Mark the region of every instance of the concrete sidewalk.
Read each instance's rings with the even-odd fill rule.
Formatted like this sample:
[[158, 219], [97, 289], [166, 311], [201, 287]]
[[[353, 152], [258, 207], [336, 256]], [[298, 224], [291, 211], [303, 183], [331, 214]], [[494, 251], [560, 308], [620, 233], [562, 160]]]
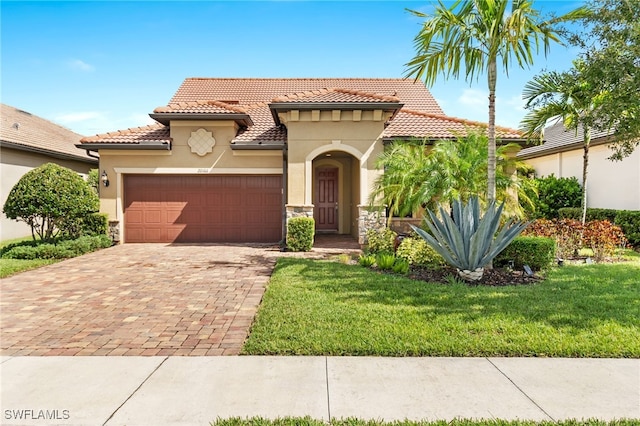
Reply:
[[354, 417], [385, 420], [420, 419], [486, 418], [548, 420], [595, 418], [606, 420], [617, 418], [640, 418], [640, 359], [474, 358], [284, 357], [237, 357], [1, 357], [1, 424], [41, 425], [48, 424], [98, 425], [206, 425], [217, 418], [259, 416], [270, 418], [307, 415], [319, 419]]

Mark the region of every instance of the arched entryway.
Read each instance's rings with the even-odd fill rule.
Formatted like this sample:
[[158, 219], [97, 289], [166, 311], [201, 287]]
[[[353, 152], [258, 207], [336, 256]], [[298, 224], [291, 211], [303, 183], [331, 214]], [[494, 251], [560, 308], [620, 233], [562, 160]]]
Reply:
[[312, 192], [313, 216], [316, 223], [316, 233], [350, 234], [357, 238], [358, 207], [361, 203], [360, 194], [360, 161], [350, 153], [338, 150], [333, 150], [318, 155], [312, 162]]

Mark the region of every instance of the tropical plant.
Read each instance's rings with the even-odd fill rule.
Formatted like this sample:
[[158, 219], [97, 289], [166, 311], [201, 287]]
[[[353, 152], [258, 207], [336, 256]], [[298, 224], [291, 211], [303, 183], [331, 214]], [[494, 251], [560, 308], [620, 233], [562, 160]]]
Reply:
[[374, 255], [368, 254], [361, 254], [358, 259], [358, 263], [362, 266], [365, 267], [370, 267], [374, 265], [376, 259]]
[[514, 61], [522, 68], [532, 65], [534, 61], [534, 52], [543, 44], [545, 56], [548, 53], [551, 41], [560, 42], [558, 23], [578, 19], [586, 15], [587, 9], [582, 7], [562, 16], [542, 19], [538, 10], [534, 9], [530, 0], [457, 0], [449, 8], [440, 0], [432, 15], [410, 10], [412, 14], [421, 18], [429, 18], [423, 23], [422, 28], [414, 40], [416, 55], [407, 65], [407, 76], [413, 76], [417, 80], [424, 77], [426, 85], [433, 85], [440, 73], [458, 78], [464, 67], [466, 81], [471, 81], [486, 73], [488, 78], [489, 99], [488, 146], [487, 199], [490, 202], [496, 199], [496, 160], [495, 105], [498, 61], [507, 74]]
[[[370, 201], [382, 199], [389, 208], [389, 216], [404, 216], [410, 213], [419, 211], [423, 208], [435, 210], [440, 205], [447, 207], [456, 199], [468, 200], [473, 195], [484, 194], [483, 189], [487, 186], [488, 140], [486, 135], [475, 132], [471, 132], [465, 136], [460, 136], [453, 140], [438, 140], [431, 146], [426, 142], [393, 142], [380, 156], [377, 161], [377, 167], [386, 171], [375, 182]], [[508, 215], [522, 217], [524, 213], [522, 205], [533, 205], [531, 195], [536, 193], [531, 180], [523, 178], [514, 179], [514, 171], [525, 165], [512, 154], [521, 147], [516, 144], [506, 144], [497, 148], [498, 164], [496, 172], [498, 199], [505, 202], [505, 211]], [[486, 197], [479, 195], [482, 205], [488, 204]]]
[[99, 206], [99, 198], [80, 175], [69, 169], [53, 163], [47, 163], [26, 173], [14, 186], [10, 192], [2, 210], [8, 218], [26, 222], [31, 228], [33, 240], [36, 240], [36, 235], [42, 240], [51, 241], [58, 235], [62, 223], [66, 220], [86, 216], [98, 210]]
[[575, 207], [579, 209], [582, 197], [582, 190], [578, 180], [574, 177], [557, 178], [552, 174], [541, 178], [536, 178], [534, 183], [538, 191], [538, 196], [534, 203], [535, 207], [534, 216], [538, 218], [554, 219], [559, 217], [560, 209]]
[[410, 265], [408, 261], [402, 258], [396, 258], [396, 259], [392, 267], [392, 269], [395, 273], [402, 274], [407, 274], [409, 270]]
[[376, 264], [380, 269], [385, 270], [391, 270], [396, 261], [396, 256], [392, 253], [379, 252], [376, 256]]
[[440, 208], [440, 220], [432, 211], [428, 210], [429, 218], [425, 220], [431, 234], [419, 228], [412, 226], [415, 232], [424, 239], [452, 266], [456, 267], [460, 276], [467, 280], [477, 280], [481, 278], [485, 267], [490, 264], [493, 259], [529, 224], [520, 221], [508, 220], [504, 225], [500, 225], [504, 202], [496, 208], [496, 202], [492, 200], [482, 217], [478, 197], [471, 197], [467, 203], [457, 200], [453, 202], [451, 216], [442, 208]]
[[565, 73], [547, 72], [536, 76], [526, 84], [523, 93], [523, 97], [526, 101], [526, 108], [532, 110], [522, 119], [521, 127], [528, 139], [537, 136], [542, 141], [544, 137], [544, 129], [549, 121], [553, 119], [561, 122], [566, 128], [574, 131], [577, 137], [579, 129], [583, 134], [583, 144], [582, 199], [582, 221], [584, 225], [586, 218], [589, 150], [590, 146], [592, 125], [597, 108], [609, 97], [603, 93], [595, 94], [591, 83], [585, 80], [580, 71], [581, 63], [575, 60], [573, 69]]
[[593, 127], [600, 131], [608, 131], [612, 133], [613, 139], [609, 146], [613, 151], [611, 160], [621, 160], [631, 154], [640, 144], [640, 69], [638, 61], [640, 57], [640, 2], [636, 0], [589, 0], [588, 5], [590, 12], [586, 18], [583, 33], [573, 37], [571, 42], [583, 50], [580, 56], [583, 66], [581, 70], [584, 78], [592, 86], [594, 95], [605, 93], [607, 99], [599, 105]]

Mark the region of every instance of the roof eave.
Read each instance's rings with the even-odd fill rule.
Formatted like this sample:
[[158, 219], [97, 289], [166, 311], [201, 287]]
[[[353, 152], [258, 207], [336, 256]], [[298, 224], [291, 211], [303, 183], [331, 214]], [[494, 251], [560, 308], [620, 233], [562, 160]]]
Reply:
[[286, 144], [282, 143], [277, 145], [270, 142], [262, 142], [258, 141], [254, 144], [245, 144], [231, 143], [231, 149], [234, 150], [282, 150]]
[[69, 160], [78, 161], [91, 164], [97, 164], [98, 162], [95, 158], [85, 157], [80, 154], [76, 156], [72, 154], [63, 153], [56, 151], [25, 145], [4, 140], [0, 140], [0, 147], [6, 148], [10, 148], [23, 151], [28, 152], [36, 153], [53, 157], [65, 160]]
[[118, 150], [171, 150], [171, 142], [148, 141], [144, 141], [128, 142], [122, 143], [114, 142], [110, 143], [106, 142], [86, 143], [77, 144], [76, 147], [89, 151], [96, 151], [101, 149]]
[[277, 125], [281, 124], [278, 116], [278, 112], [294, 110], [354, 110], [380, 110], [393, 111], [394, 116], [405, 104], [397, 102], [273, 102], [268, 104], [274, 120]]
[[238, 113], [152, 113], [148, 115], [153, 119], [164, 125], [170, 125], [170, 121], [175, 120], [199, 120], [216, 121], [231, 120], [237, 122], [240, 126], [247, 127], [251, 126], [254, 124], [251, 118], [248, 114]]
[[[528, 153], [519, 153], [518, 158], [523, 160], [535, 158], [558, 153], [570, 151], [583, 148], [584, 142], [581, 141], [543, 149], [534, 152]], [[590, 142], [590, 146], [594, 146], [607, 144], [612, 142], [613, 140], [612, 136], [607, 136], [595, 139]]]

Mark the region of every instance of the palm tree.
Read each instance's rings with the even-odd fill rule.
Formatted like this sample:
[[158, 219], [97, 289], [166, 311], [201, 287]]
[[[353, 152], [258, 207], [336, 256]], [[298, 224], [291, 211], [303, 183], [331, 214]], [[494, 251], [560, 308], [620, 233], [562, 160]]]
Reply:
[[[391, 144], [377, 159], [377, 167], [385, 171], [376, 181], [369, 201], [372, 206], [380, 198], [389, 208], [389, 220], [395, 215], [402, 217], [419, 211], [424, 208], [435, 211], [440, 207], [449, 208], [454, 200], [467, 201], [475, 195], [481, 194], [486, 185], [487, 151], [488, 142], [486, 134], [471, 131], [466, 135], [450, 140], [439, 140], [431, 145], [428, 141], [414, 142], [398, 141]], [[520, 146], [514, 143], [501, 146], [497, 149], [498, 164], [496, 176], [498, 199], [505, 201], [505, 212], [510, 216], [524, 217], [524, 211], [520, 203], [531, 203], [530, 196], [532, 183], [525, 179], [513, 179], [513, 172], [523, 165], [510, 154]], [[489, 204], [485, 197], [480, 196], [480, 203], [485, 206]], [[513, 196], [514, 192], [518, 194], [517, 198]]]
[[526, 100], [526, 108], [531, 110], [523, 119], [520, 126], [528, 138], [538, 136], [542, 142], [544, 135], [544, 129], [550, 120], [561, 121], [566, 128], [576, 131], [576, 137], [579, 128], [583, 129], [583, 163], [582, 208], [582, 221], [583, 225], [586, 219], [587, 197], [587, 176], [591, 135], [591, 128], [594, 122], [594, 112], [607, 96], [603, 93], [593, 95], [592, 85], [583, 78], [580, 72], [580, 62], [575, 62], [573, 69], [566, 73], [549, 72], [538, 75], [525, 85], [522, 98]]
[[[489, 102], [488, 139], [488, 165], [487, 198], [490, 202], [495, 199], [496, 187], [496, 178], [495, 97], [498, 60], [507, 74], [515, 59], [520, 68], [532, 65], [534, 61], [533, 53], [538, 51], [541, 43], [544, 47], [544, 54], [548, 53], [551, 41], [560, 42], [557, 25], [562, 22], [578, 19], [586, 16], [587, 9], [583, 6], [563, 16], [547, 19], [542, 19], [530, 0], [458, 0], [448, 9], [441, 0], [431, 15], [409, 10], [414, 15], [423, 18], [430, 18], [424, 22], [421, 30], [414, 40], [416, 51], [415, 57], [405, 65], [409, 68], [406, 77], [413, 76], [416, 80], [424, 78], [427, 85], [432, 86], [440, 73], [458, 78], [463, 67], [466, 80], [471, 81], [486, 72], [488, 78]], [[507, 11], [510, 2], [511, 10]]]

